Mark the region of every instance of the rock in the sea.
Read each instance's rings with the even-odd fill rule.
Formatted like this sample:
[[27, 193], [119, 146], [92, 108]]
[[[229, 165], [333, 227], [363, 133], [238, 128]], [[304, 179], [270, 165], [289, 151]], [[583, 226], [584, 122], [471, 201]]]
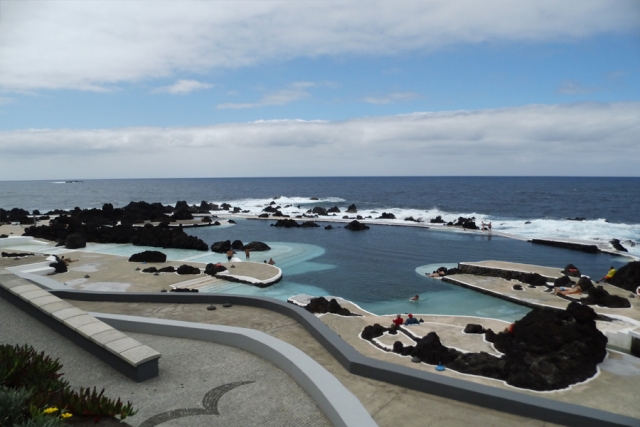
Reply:
[[628, 250], [623, 246], [622, 245], [619, 239], [615, 239], [615, 238], [610, 241], [611, 244], [614, 248], [615, 249], [619, 251], [628, 252]]
[[323, 228], [326, 230], [332, 230], [333, 228], [331, 224], [328, 225]]
[[356, 220], [353, 220], [343, 228], [353, 231], [357, 231], [366, 230], [370, 227], [366, 225], [361, 223]]
[[637, 287], [640, 286], [640, 261], [633, 261], [622, 267], [618, 269], [616, 273], [609, 283], [613, 285], [629, 291], [635, 292]]
[[383, 212], [382, 215], [377, 218], [378, 219], [396, 219], [395, 215], [393, 213], [389, 213]]
[[231, 245], [231, 249], [236, 250], [242, 250], [244, 246], [242, 241], [240, 240], [234, 240]]
[[326, 209], [322, 207], [314, 207], [311, 212], [314, 214], [326, 216], [328, 215], [328, 213]]
[[351, 204], [347, 209], [346, 212], [349, 213], [357, 213], [357, 208], [355, 204]]
[[469, 218], [459, 217], [455, 224], [453, 225], [457, 226], [461, 226], [464, 229], [479, 229], [477, 225], [475, 223], [475, 218]]
[[332, 207], [327, 210], [327, 213], [339, 213], [341, 212], [339, 208], [336, 206]]
[[302, 223], [300, 227], [303, 228], [310, 228], [321, 227], [313, 221], [306, 221]]
[[177, 274], [182, 275], [196, 274], [200, 274], [201, 272], [199, 268], [191, 266], [185, 264], [180, 266], [179, 266], [177, 270]]
[[444, 224], [445, 222], [439, 214], [437, 217], [430, 220], [430, 223], [435, 223]]
[[293, 219], [279, 219], [274, 225], [275, 227], [294, 228], [300, 227], [299, 223]]
[[167, 255], [163, 253], [158, 251], [146, 251], [138, 253], [131, 255], [128, 261], [131, 262], [145, 262], [162, 263], [166, 262]]
[[254, 241], [245, 245], [240, 249], [244, 250], [248, 250], [252, 252], [268, 251], [271, 250], [270, 246], [263, 242], [258, 241]]

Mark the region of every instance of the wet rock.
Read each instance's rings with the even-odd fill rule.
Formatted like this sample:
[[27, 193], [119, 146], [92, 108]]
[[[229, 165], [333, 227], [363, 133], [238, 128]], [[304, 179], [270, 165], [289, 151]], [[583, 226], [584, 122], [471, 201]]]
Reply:
[[243, 242], [240, 240], [234, 240], [231, 245], [231, 249], [236, 250], [242, 250], [244, 247]]
[[332, 207], [327, 210], [327, 213], [339, 213], [341, 212], [339, 208], [336, 206]]
[[383, 212], [382, 215], [377, 218], [378, 219], [396, 219], [395, 215], [393, 213], [389, 213]]
[[588, 305], [597, 305], [602, 307], [615, 308], [627, 308], [631, 307], [630, 301], [626, 298], [619, 296], [610, 294], [601, 286], [592, 286], [587, 292], [588, 296], [580, 300], [581, 303]]
[[295, 228], [300, 227], [300, 224], [296, 221], [292, 219], [280, 219], [272, 226], [278, 227], [291, 228]]
[[319, 225], [312, 221], [306, 221], [301, 224], [302, 229], [303, 228], [311, 228], [320, 227]]
[[350, 204], [346, 211], [348, 213], [357, 213], [357, 208], [355, 204]]
[[612, 239], [610, 242], [611, 244], [614, 248], [615, 249], [619, 251], [628, 252], [628, 250], [621, 244], [619, 239]]
[[439, 214], [437, 217], [430, 220], [430, 223], [444, 224], [445, 222]]
[[326, 209], [322, 207], [314, 207], [311, 212], [312, 213], [317, 215], [321, 215], [325, 216], [329, 214], [328, 213]]
[[257, 241], [253, 241], [240, 248], [243, 250], [248, 250], [252, 252], [256, 252], [267, 251], [271, 250], [270, 246], [263, 242]]
[[360, 231], [369, 229], [369, 226], [366, 225], [361, 223], [356, 220], [355, 220], [353, 221], [352, 221], [344, 227], [345, 229], [353, 231]]

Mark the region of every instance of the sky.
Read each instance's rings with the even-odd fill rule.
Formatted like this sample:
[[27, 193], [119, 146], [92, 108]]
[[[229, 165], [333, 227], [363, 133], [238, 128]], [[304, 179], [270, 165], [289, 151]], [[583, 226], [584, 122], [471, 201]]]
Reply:
[[315, 1], [225, 0], [176, 1], [134, 0], [36, 1], [0, 0], [0, 180], [190, 177], [413, 176], [640, 176], [640, 1], [634, 0], [365, 0]]

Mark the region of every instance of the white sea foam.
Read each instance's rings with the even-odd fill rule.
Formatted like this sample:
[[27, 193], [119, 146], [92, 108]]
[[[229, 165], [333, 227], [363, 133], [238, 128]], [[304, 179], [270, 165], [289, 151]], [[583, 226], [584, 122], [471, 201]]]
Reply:
[[[410, 217], [428, 226], [430, 220], [440, 215], [446, 222], [455, 221], [460, 217], [474, 217], [478, 226], [483, 222], [491, 222], [493, 230], [524, 239], [570, 239], [592, 241], [605, 243], [615, 238], [620, 240], [628, 250], [630, 254], [640, 257], [640, 224], [630, 224], [610, 223], [603, 219], [577, 221], [541, 218], [534, 218], [528, 221], [521, 219], [508, 219], [476, 212], [449, 212], [436, 208], [432, 208], [427, 210], [386, 207], [363, 209], [358, 208], [357, 214], [347, 214], [346, 209], [350, 202], [338, 197], [330, 197], [313, 200], [309, 197], [291, 196], [281, 196], [275, 199], [271, 198], [257, 199], [244, 199], [225, 202], [251, 214], [260, 215], [265, 207], [269, 206], [272, 201], [276, 203], [274, 207], [280, 206], [280, 211], [285, 215], [295, 216], [303, 214], [317, 206], [328, 208], [338, 205], [342, 212], [336, 214], [335, 218], [341, 218], [346, 215], [353, 218], [357, 215], [390, 224], [409, 224], [405, 219]], [[384, 213], [392, 213], [396, 219], [377, 220]], [[213, 201], [212, 203], [221, 204], [225, 201]]]

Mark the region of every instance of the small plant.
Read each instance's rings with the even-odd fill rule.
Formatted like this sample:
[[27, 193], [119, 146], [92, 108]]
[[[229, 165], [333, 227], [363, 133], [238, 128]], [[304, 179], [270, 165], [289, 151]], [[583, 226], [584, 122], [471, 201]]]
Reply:
[[0, 426], [12, 426], [26, 419], [28, 414], [28, 400], [30, 396], [30, 391], [23, 389], [18, 389], [14, 390], [6, 387], [0, 387]]
[[81, 387], [79, 392], [74, 391], [69, 389], [65, 389], [60, 399], [65, 404], [65, 408], [72, 413], [83, 416], [93, 416], [98, 417], [105, 416], [114, 417], [118, 416], [121, 420], [133, 415], [138, 411], [133, 410], [131, 403], [124, 404], [119, 398], [115, 402], [111, 399], [104, 396], [104, 389], [98, 393], [95, 386], [92, 391], [89, 387], [85, 389]]
[[75, 415], [90, 417], [119, 417], [123, 419], [136, 413], [129, 401], [125, 405], [120, 399], [116, 401], [104, 396], [104, 388], [99, 394], [95, 388], [80, 388], [79, 392], [72, 390], [67, 381], [61, 378], [63, 374], [58, 372], [62, 367], [61, 363], [27, 345], [21, 346], [0, 345], [0, 426], [54, 427], [62, 424], [63, 420]]

